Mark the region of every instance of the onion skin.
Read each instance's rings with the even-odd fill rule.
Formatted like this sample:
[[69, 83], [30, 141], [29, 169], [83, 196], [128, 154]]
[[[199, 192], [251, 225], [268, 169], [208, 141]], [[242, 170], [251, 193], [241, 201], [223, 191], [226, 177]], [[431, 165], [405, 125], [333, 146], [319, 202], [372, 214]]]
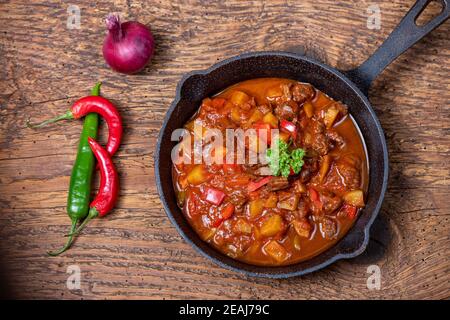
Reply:
[[142, 70], [152, 57], [155, 45], [153, 35], [147, 26], [135, 21], [120, 23], [119, 17], [114, 15], [109, 15], [106, 21], [109, 32], [106, 37], [103, 46], [103, 56], [108, 65], [114, 70], [121, 73], [130, 74], [136, 73]]

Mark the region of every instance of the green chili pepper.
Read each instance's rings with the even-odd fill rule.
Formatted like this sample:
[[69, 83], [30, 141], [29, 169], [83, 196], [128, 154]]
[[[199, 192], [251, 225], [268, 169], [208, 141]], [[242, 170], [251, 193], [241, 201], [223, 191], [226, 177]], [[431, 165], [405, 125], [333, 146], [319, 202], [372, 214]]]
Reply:
[[[67, 204], [67, 212], [72, 222], [69, 235], [74, 232], [78, 223], [86, 217], [89, 211], [89, 207], [91, 191], [91, 182], [95, 167], [95, 158], [88, 142], [88, 137], [95, 139], [97, 138], [98, 120], [98, 115], [95, 113], [89, 113], [85, 118], [82, 132], [80, 138], [77, 155], [72, 171]], [[71, 245], [73, 241], [73, 235], [70, 235], [66, 243], [61, 249], [52, 252], [48, 252], [49, 255], [56, 256], [67, 250]], [[99, 96], [101, 83], [97, 83], [91, 91], [91, 96]]]

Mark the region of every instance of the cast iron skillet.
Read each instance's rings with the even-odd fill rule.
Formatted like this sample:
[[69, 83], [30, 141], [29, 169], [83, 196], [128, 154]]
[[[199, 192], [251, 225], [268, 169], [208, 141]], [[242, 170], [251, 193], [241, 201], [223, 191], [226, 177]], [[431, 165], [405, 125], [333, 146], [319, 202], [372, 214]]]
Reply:
[[[436, 17], [425, 25], [420, 27], [416, 25], [415, 20], [431, 0], [418, 0], [391, 34], [376, 52], [359, 67], [349, 71], [340, 71], [307, 57], [287, 52], [266, 52], [246, 53], [223, 61], [203, 71], [195, 71], [185, 75], [178, 85], [175, 99], [167, 113], [158, 138], [155, 160], [155, 174], [158, 191], [167, 215], [183, 238], [199, 252], [222, 267], [254, 276], [273, 278], [283, 278], [302, 275], [318, 270], [340, 259], [355, 257], [364, 251], [369, 241], [369, 230], [380, 209], [387, 185], [388, 171], [388, 155], [384, 134], [379, 122], [367, 98], [368, 89], [371, 83], [382, 70], [407, 49], [445, 21], [449, 16], [449, 0], [442, 0], [443, 11]], [[200, 239], [187, 222], [177, 204], [172, 182], [171, 165], [171, 151], [176, 142], [171, 141], [171, 135], [174, 130], [182, 127], [198, 109], [202, 99], [215, 94], [233, 84], [246, 80], [261, 77], [274, 77], [287, 78], [309, 83], [330, 96], [345, 103], [358, 125], [366, 144], [369, 161], [369, 187], [365, 206], [355, 224], [345, 236], [333, 247], [309, 260], [288, 266], [272, 267], [255, 266], [234, 260], [219, 252]]]

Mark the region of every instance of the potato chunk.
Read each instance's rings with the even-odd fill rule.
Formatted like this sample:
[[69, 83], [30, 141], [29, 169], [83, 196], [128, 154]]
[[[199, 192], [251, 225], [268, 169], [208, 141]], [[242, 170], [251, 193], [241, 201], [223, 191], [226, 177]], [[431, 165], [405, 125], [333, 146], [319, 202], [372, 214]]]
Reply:
[[255, 108], [251, 115], [246, 124], [247, 126], [251, 126], [253, 124], [263, 119], [263, 115], [262, 112]]
[[312, 118], [314, 114], [314, 106], [309, 102], [305, 102], [303, 106], [303, 108], [307, 117], [310, 118]]
[[328, 129], [332, 127], [339, 113], [339, 111], [337, 107], [333, 105], [327, 109], [324, 116], [324, 123]]
[[278, 85], [268, 88], [266, 94], [267, 98], [272, 99], [279, 97], [280, 97], [283, 95], [283, 91], [280, 85]]
[[284, 227], [284, 222], [281, 216], [277, 214], [275, 214], [266, 219], [261, 226], [260, 231], [261, 235], [267, 237], [275, 236], [275, 235], [284, 230], [285, 225]]
[[344, 201], [349, 204], [358, 207], [364, 207], [364, 198], [363, 191], [361, 190], [354, 190], [347, 192], [344, 196]]
[[319, 175], [319, 181], [322, 183], [330, 168], [331, 160], [331, 156], [327, 154], [323, 156], [320, 168]]
[[234, 122], [239, 124], [240, 123], [242, 119], [241, 120], [242, 113], [240, 108], [236, 106], [231, 108], [230, 117]]
[[278, 126], [278, 119], [272, 112], [268, 112], [270, 113], [265, 114], [263, 118], [263, 122], [268, 124], [273, 128], [277, 128]]
[[239, 233], [247, 234], [251, 234], [252, 232], [252, 227], [248, 222], [241, 218], [237, 220], [234, 227], [234, 230]]
[[271, 257], [280, 263], [283, 262], [288, 259], [290, 255], [287, 251], [281, 244], [274, 240], [271, 240], [263, 247], [264, 251]]
[[264, 207], [269, 208], [275, 208], [277, 206], [278, 198], [277, 194], [275, 193], [271, 193], [265, 201], [264, 206]]
[[208, 180], [209, 177], [203, 165], [200, 164], [195, 166], [194, 167], [187, 176], [187, 180], [190, 184], [195, 185], [201, 184], [202, 183]]
[[233, 92], [229, 100], [236, 105], [240, 106], [241, 105], [242, 105], [250, 99], [250, 97], [244, 92], [236, 90], [236, 91]]
[[252, 200], [249, 204], [249, 214], [251, 218], [254, 218], [258, 216], [263, 212], [264, 206], [264, 200], [260, 199], [254, 199], [256, 200]]

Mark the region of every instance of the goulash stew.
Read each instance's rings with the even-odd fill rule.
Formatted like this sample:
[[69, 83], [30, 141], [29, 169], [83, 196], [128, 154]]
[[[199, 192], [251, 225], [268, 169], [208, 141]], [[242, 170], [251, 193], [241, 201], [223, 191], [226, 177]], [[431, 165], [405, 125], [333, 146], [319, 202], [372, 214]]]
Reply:
[[[185, 126], [186, 132], [179, 144], [192, 149], [186, 158], [192, 161], [173, 162], [173, 180], [179, 206], [192, 227], [202, 239], [226, 255], [250, 264], [266, 266], [288, 265], [310, 258], [324, 251], [342, 238], [353, 224], [364, 204], [364, 199], [368, 184], [367, 159], [361, 137], [345, 105], [332, 99], [309, 84], [281, 78], [261, 78], [242, 82], [228, 88], [214, 97], [204, 99], [198, 111]], [[223, 163], [217, 162], [194, 161], [194, 149], [201, 146], [204, 154], [216, 140], [208, 138], [207, 132], [212, 129], [221, 133], [225, 138], [227, 129], [240, 129], [254, 133], [244, 137], [244, 148], [231, 148], [223, 142], [211, 152], [215, 159], [225, 159]], [[255, 150], [265, 161], [250, 163], [248, 154], [240, 163], [238, 152]]]

